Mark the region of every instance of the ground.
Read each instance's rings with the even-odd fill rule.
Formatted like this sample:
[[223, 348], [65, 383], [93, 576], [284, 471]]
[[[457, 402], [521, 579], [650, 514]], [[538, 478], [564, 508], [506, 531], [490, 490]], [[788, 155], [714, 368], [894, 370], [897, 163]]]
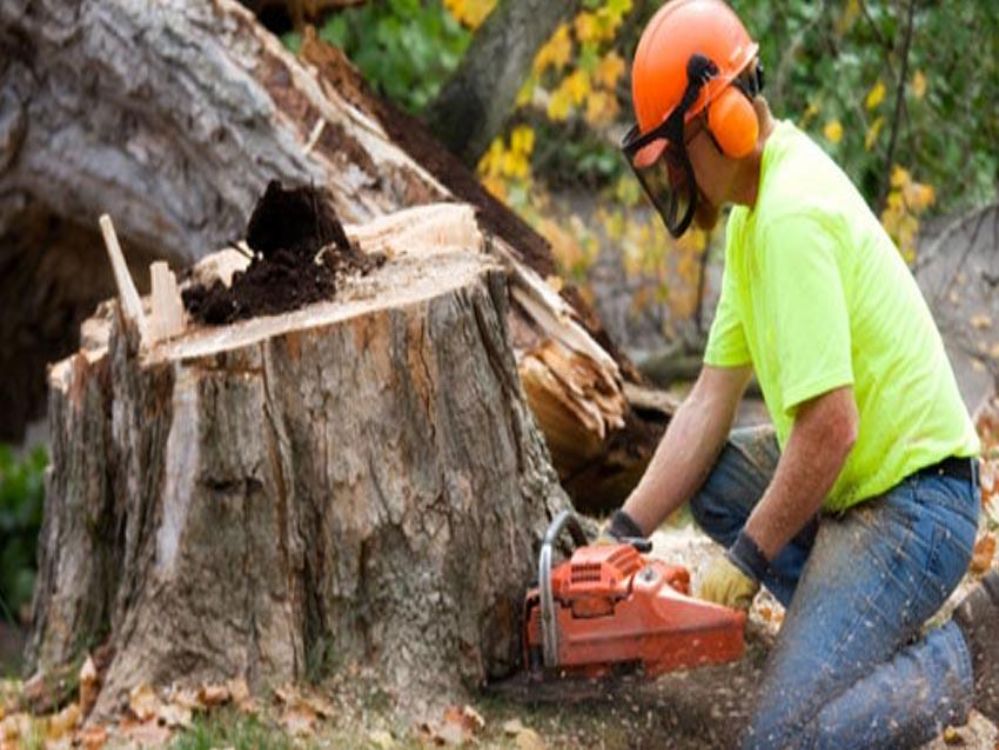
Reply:
[[[149, 689], [134, 692], [122, 723], [98, 725], [82, 730], [73, 727], [75, 703], [58, 718], [46, 721], [9, 714], [0, 725], [0, 747], [72, 747], [74, 742], [87, 749], [167, 746], [181, 750], [210, 750], [214, 748], [414, 748], [456, 746], [519, 750], [589, 748], [608, 750], [640, 750], [647, 747], [687, 750], [730, 746], [746, 718], [747, 698], [758, 679], [763, 660], [782, 620], [781, 606], [764, 592], [754, 604], [747, 633], [749, 648], [745, 658], [736, 664], [671, 675], [652, 683], [620, 684], [600, 698], [569, 704], [544, 703], [532, 706], [506, 697], [482, 695], [422, 724], [402, 722], [390, 709], [392, 699], [361, 671], [340, 675], [316, 686], [282, 687], [269, 696], [249, 698], [243, 685], [233, 683], [169, 695]], [[682, 523], [654, 534], [654, 554], [673, 561], [682, 560], [695, 575], [718, 549], [691, 525]], [[996, 728], [976, 713], [967, 726], [951, 729], [921, 750], [943, 750], [950, 747], [993, 750], [999, 741]], [[951, 600], [957, 600], [976, 576], [970, 576]], [[8, 683], [7, 698], [20, 687]]]

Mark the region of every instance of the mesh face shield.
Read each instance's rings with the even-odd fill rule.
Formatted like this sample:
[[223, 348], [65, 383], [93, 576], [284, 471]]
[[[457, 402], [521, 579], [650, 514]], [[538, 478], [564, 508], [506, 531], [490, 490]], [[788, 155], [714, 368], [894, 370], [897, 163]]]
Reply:
[[698, 97], [705, 83], [717, 73], [717, 67], [707, 58], [694, 54], [687, 65], [687, 87], [680, 102], [662, 123], [645, 134], [640, 134], [638, 125], [633, 126], [624, 139], [621, 147], [624, 155], [649, 198], [658, 211], [671, 235], [677, 239], [687, 230], [694, 217], [698, 191], [684, 141], [684, 125], [687, 113]]
[[683, 144], [682, 119], [679, 119], [678, 133], [672, 136], [658, 135], [658, 128], [645, 136], [639, 136], [637, 126], [633, 127], [626, 137], [622, 147], [627, 160], [647, 195], [661, 216], [672, 237], [678, 238], [686, 231], [693, 219], [697, 198], [697, 189], [692, 168]]

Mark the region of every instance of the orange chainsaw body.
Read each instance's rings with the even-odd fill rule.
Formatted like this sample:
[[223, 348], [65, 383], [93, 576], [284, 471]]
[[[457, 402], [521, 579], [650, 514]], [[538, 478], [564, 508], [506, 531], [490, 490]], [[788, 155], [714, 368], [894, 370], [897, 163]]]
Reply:
[[[643, 557], [631, 544], [579, 546], [568, 560], [550, 569], [554, 615], [556, 667], [561, 674], [597, 678], [625, 667], [638, 667], [648, 678], [670, 671], [738, 660], [744, 654], [745, 613], [690, 597], [690, 576], [686, 568]], [[542, 639], [539, 589], [528, 591], [525, 608], [525, 662], [535, 671], [539, 670]]]

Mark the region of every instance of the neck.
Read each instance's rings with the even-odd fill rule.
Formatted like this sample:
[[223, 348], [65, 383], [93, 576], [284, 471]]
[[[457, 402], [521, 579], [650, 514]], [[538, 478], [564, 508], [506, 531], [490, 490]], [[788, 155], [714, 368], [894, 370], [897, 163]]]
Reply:
[[740, 161], [740, 168], [735, 177], [732, 193], [732, 202], [747, 206], [751, 211], [755, 206], [758, 192], [763, 154], [766, 142], [775, 127], [775, 123], [766, 101], [758, 96], [753, 103], [760, 125], [760, 132], [755, 149], [751, 154]]

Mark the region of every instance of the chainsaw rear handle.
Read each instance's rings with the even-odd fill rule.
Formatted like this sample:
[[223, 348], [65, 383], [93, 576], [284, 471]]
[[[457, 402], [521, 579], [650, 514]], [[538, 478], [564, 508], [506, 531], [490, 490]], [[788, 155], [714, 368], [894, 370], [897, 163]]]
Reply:
[[[567, 528], [576, 547], [585, 546], [589, 542], [577, 517], [569, 510], [562, 510], [549, 526], [544, 537], [539, 555], [538, 572], [540, 607], [540, 617], [543, 663], [545, 668], [557, 667], [558, 633], [551, 579], [552, 549], [563, 529]], [[630, 544], [640, 552], [645, 553], [651, 551], [652, 545], [648, 539], [637, 537], [619, 540], [622, 544]]]

